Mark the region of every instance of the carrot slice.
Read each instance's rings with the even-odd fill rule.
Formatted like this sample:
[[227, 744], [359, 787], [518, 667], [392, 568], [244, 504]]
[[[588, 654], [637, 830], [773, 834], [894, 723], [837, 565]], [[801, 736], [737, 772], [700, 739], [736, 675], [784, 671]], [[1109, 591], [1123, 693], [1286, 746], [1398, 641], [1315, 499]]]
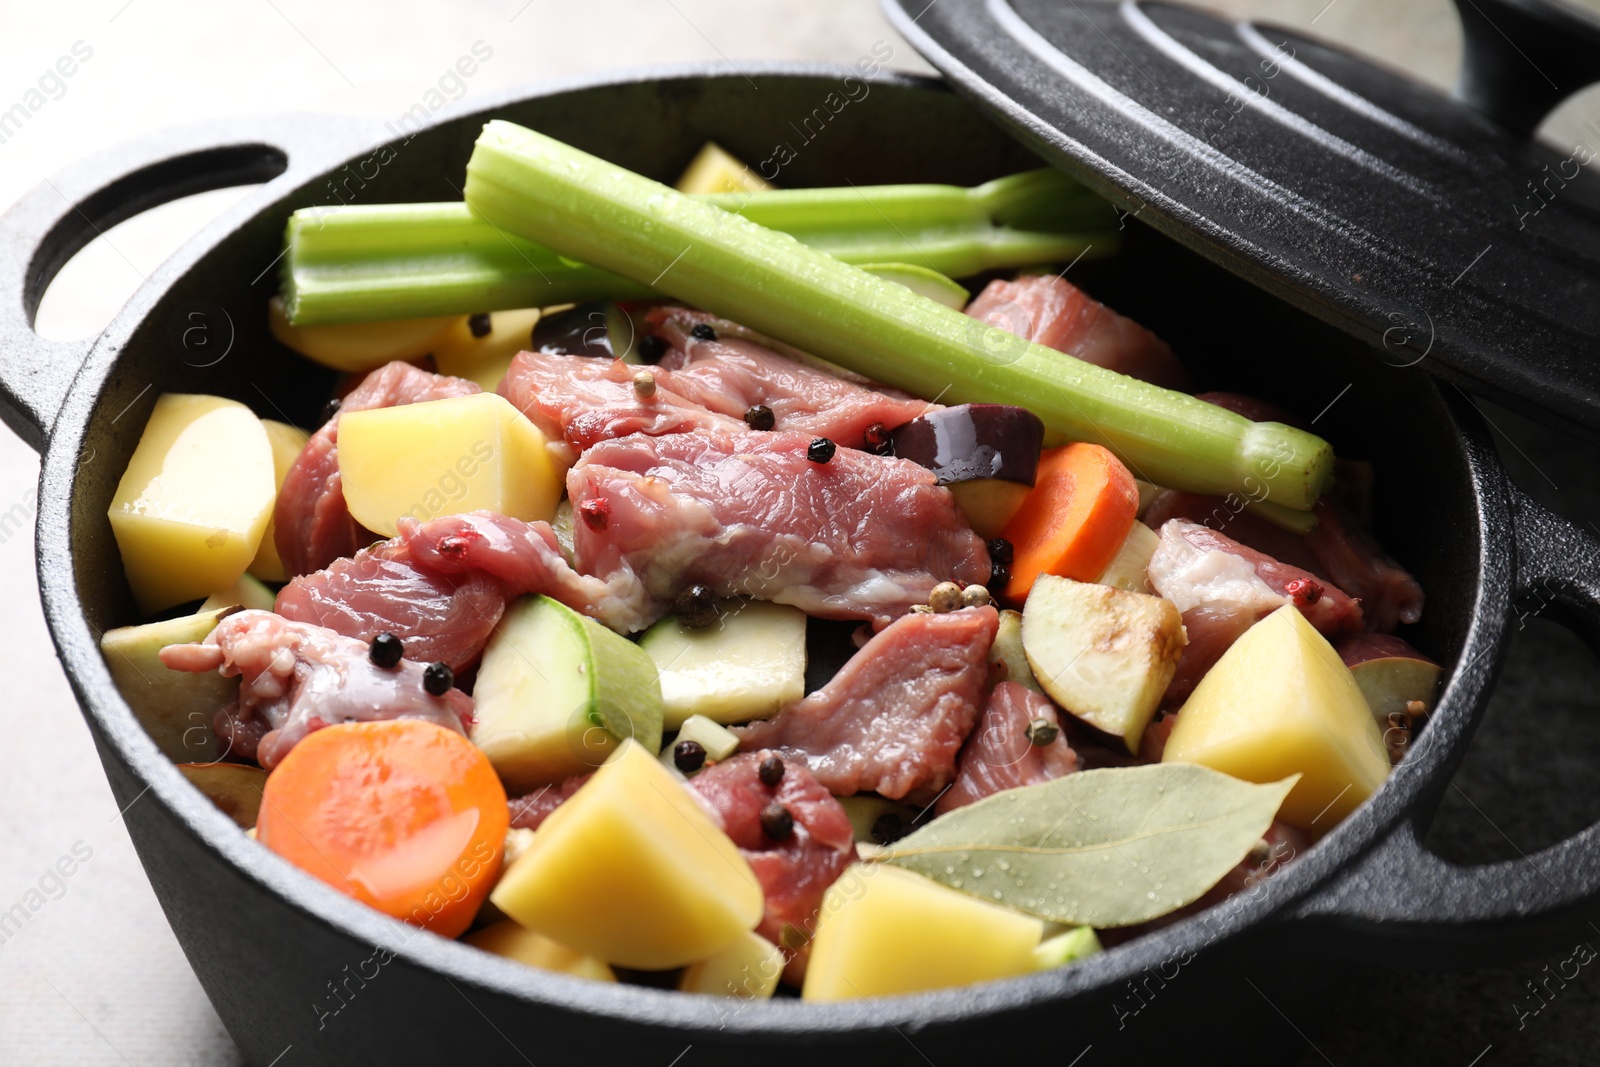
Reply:
[[257, 824], [257, 839], [280, 855], [339, 890], [387, 914], [453, 939], [466, 931], [500, 871], [509, 814], [505, 791], [486, 756], [462, 735], [421, 719], [338, 724], [315, 731], [299, 742], [268, 777]]
[[1110, 451], [1099, 445], [1080, 442], [1042, 452], [1033, 489], [1004, 527], [1001, 536], [1013, 544], [1013, 564], [1005, 595], [1015, 602], [1024, 602], [1036, 578], [1044, 573], [1085, 581], [1095, 581], [1112, 561], [1135, 520], [1139, 496], [1133, 475]]

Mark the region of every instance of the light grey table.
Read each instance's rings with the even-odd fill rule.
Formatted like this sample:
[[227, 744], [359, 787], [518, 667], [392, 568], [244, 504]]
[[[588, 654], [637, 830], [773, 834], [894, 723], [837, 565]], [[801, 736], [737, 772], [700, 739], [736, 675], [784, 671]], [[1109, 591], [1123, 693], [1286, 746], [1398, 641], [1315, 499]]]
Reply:
[[[244, 0], [225, 6], [186, 0], [103, 0], [63, 6], [4, 0], [0, 5], [0, 112], [39, 88], [45, 101], [18, 130], [0, 128], [0, 204], [6, 204], [61, 165], [124, 137], [195, 118], [284, 110], [333, 111], [391, 120], [422, 99], [456, 58], [482, 41], [494, 54], [458, 91], [465, 98], [542, 79], [608, 68], [673, 61], [765, 58], [853, 60], [881, 40], [892, 44], [896, 68], [928, 69], [886, 25], [872, 0], [588, 0], [581, 4], [536, 0], [429, 5], [408, 0], [319, 4], [306, 0]], [[0, 753], [0, 906], [41, 903], [27, 924], [0, 943], [0, 1064], [233, 1064], [238, 1058], [176, 945], [138, 865], [71, 694], [53, 656], [37, 600], [32, 557], [36, 459], [19, 441], [0, 431], [0, 670], [10, 734]], [[1498, 857], [1507, 839], [1527, 850], [1600, 815], [1595, 779], [1600, 740], [1579, 725], [1596, 689], [1594, 668], [1569, 639], [1539, 634], [1518, 649], [1479, 760], [1457, 781], [1478, 808], [1454, 801], [1442, 818], [1441, 847], [1467, 858]], [[1600, 980], [1587, 972], [1519, 1031], [1513, 1006], [1545, 960], [1520, 967], [1451, 975], [1385, 977], [1354, 991], [1335, 1011], [1340, 1023], [1306, 1052], [1306, 1063], [1500, 1063], [1592, 1063]], [[39, 326], [51, 337], [93, 335], [164, 256], [238, 195], [224, 190], [159, 209], [121, 225], [76, 258], [46, 296]], [[1440, 85], [1449, 83], [1459, 52], [1459, 31], [1447, 0], [1227, 0], [1221, 8], [1315, 30]], [[1559, 501], [1600, 514], [1593, 464], [1565, 451], [1566, 464], [1540, 464], [1560, 484]], [[1545, 128], [1558, 142], [1577, 137], [1583, 117], [1600, 113], [1600, 93], [1568, 103]], [[1540, 431], [1507, 418], [1501, 422], [1529, 450]], [[80, 59], [68, 78], [39, 80], [64, 55]], [[50, 874], [64, 856], [71, 877]]]

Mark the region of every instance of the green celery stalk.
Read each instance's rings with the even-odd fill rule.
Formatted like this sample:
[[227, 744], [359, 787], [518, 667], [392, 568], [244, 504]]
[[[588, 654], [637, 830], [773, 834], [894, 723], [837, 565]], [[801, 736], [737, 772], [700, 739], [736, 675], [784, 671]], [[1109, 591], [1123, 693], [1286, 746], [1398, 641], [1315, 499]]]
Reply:
[[467, 169], [466, 203], [496, 226], [652, 287], [890, 385], [945, 403], [992, 402], [1025, 406], [1041, 418], [1054, 438], [1098, 442], [1115, 452], [1138, 478], [1177, 488], [1220, 495], [1234, 490], [1302, 511], [1310, 508], [1332, 480], [1333, 452], [1322, 438], [1279, 423], [1257, 423], [1183, 393], [1161, 389], [1018, 338], [761, 226], [510, 122], [491, 121], [478, 139]]
[[[650, 287], [573, 260], [483, 220], [460, 203], [316, 207], [295, 212], [287, 226], [282, 290], [287, 316], [296, 325], [469, 313], [607, 298], [636, 299], [654, 295]], [[867, 186], [715, 195], [703, 198], [852, 263], [905, 262], [954, 277], [1112, 252], [1120, 242], [1109, 207], [1067, 176], [1045, 169], [1005, 177], [973, 188], [944, 185]]]

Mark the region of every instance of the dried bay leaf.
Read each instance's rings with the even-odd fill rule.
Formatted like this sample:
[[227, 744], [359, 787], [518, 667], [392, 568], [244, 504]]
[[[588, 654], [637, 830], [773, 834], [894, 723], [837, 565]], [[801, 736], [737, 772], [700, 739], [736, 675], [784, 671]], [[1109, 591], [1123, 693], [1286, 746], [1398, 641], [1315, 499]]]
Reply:
[[1039, 784], [1004, 791], [940, 817], [900, 841], [878, 859], [918, 872], [960, 891], [1052, 921], [1104, 928], [1136, 924], [1164, 915], [1196, 900], [1233, 868], [1263, 836], [1298, 775], [1270, 785], [1249, 783], [1196, 764], [1165, 763], [1084, 771]]

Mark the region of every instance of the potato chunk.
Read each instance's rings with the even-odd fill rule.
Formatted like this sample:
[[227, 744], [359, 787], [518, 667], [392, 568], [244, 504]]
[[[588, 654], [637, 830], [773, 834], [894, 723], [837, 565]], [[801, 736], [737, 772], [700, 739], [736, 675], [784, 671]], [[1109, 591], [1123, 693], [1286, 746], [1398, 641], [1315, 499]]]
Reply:
[[[286, 423], [270, 420], [262, 420], [262, 425], [266, 432], [272, 448], [275, 487], [280, 489], [289, 470], [308, 441], [306, 432]], [[261, 540], [256, 556], [248, 568], [249, 573], [264, 582], [287, 582], [290, 576], [281, 561], [276, 548], [274, 525], [270, 518]]]
[[801, 995], [808, 1000], [831, 1001], [933, 990], [1023, 974], [1035, 969], [1033, 954], [1044, 930], [1042, 921], [956, 891], [905, 869], [886, 864], [854, 865], [826, 893]]
[[669, 969], [709, 958], [730, 947], [759, 922], [765, 905], [762, 888], [739, 850], [688, 791], [646, 748], [630, 740], [538, 828], [528, 850], [508, 869], [491, 895], [492, 902], [515, 921], [577, 950], [616, 965], [654, 970]]
[[512, 921], [505, 920], [486, 927], [464, 937], [465, 942], [488, 952], [540, 969], [606, 982], [616, 982], [615, 973], [602, 961], [567, 947], [543, 935], [524, 928]]
[[747, 932], [726, 949], [714, 956], [690, 965], [680, 975], [676, 988], [682, 992], [735, 997], [742, 999], [768, 999], [775, 993], [784, 968], [783, 952], [775, 945], [753, 932]]
[[1163, 760], [1199, 763], [1246, 781], [1268, 784], [1298, 773], [1303, 776], [1282, 804], [1279, 818], [1301, 829], [1317, 833], [1331, 828], [1384, 783], [1390, 767], [1380, 733], [1359, 687], [1337, 653], [1293, 605], [1285, 605], [1251, 627], [1206, 674], [1182, 709], [1165, 748]]
[[345, 500], [353, 517], [365, 527], [390, 538], [396, 534], [398, 519], [407, 515], [420, 520], [484, 509], [527, 521], [552, 519], [563, 489], [565, 471], [549, 451], [544, 435], [506, 400], [491, 392], [395, 407], [349, 412], [339, 423], [339, 460]]
[[1164, 598], [1042, 574], [1030, 593], [1023, 615], [1022, 636], [1025, 653], [1037, 682], [1050, 697], [1075, 716], [1106, 733], [1123, 739], [1130, 752], [1138, 752], [1140, 739], [1175, 672], [1186, 638], [1179, 611]]
[[216, 396], [165, 393], [157, 401], [112, 500], [108, 515], [123, 561], [126, 576], [140, 611], [147, 615], [233, 585], [255, 556], [276, 500], [272, 445], [259, 419], [243, 404]]

